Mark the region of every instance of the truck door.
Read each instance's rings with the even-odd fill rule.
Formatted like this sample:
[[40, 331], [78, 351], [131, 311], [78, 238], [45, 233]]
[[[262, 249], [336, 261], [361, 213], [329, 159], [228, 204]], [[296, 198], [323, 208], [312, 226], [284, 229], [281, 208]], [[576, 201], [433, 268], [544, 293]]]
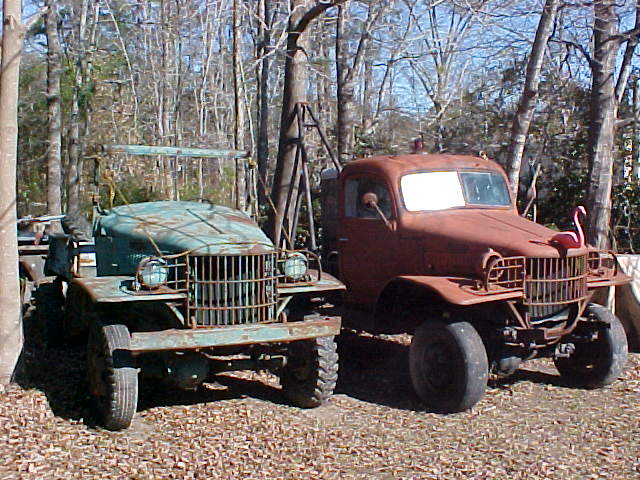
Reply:
[[[369, 310], [373, 308], [379, 294], [389, 280], [395, 276], [395, 260], [397, 243], [395, 230], [396, 220], [396, 213], [391, 191], [383, 180], [370, 177], [356, 176], [346, 179], [341, 195], [340, 222], [338, 232], [338, 249], [341, 280], [347, 285], [346, 299], [349, 304]], [[367, 207], [363, 199], [363, 195], [374, 193], [382, 216], [376, 209]]]

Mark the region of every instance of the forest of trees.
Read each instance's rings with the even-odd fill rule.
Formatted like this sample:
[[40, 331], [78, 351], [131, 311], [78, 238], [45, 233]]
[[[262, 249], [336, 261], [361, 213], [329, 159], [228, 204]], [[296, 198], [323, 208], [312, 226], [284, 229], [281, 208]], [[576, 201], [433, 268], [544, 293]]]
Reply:
[[[18, 216], [88, 210], [96, 163], [115, 181], [123, 195], [116, 195], [115, 202], [171, 198], [194, 199], [203, 195], [212, 201], [243, 206], [244, 191], [234, 187], [236, 175], [244, 175], [242, 165], [225, 160], [205, 162], [196, 159], [180, 161], [175, 184], [171, 159], [103, 154], [102, 144], [137, 144], [249, 150], [282, 218], [287, 216], [281, 200], [291, 162], [290, 140], [300, 134], [292, 117], [297, 104], [307, 102], [341, 163], [372, 154], [408, 153], [415, 138], [423, 138], [426, 151], [486, 155], [504, 165], [523, 204], [527, 203], [527, 188], [539, 165], [537, 221], [563, 226], [572, 206], [585, 201], [590, 214], [589, 238], [593, 244], [634, 251], [640, 216], [639, 163], [640, 72], [635, 49], [640, 31], [640, 1], [600, 0], [593, 2], [550, 0], [156, 0], [24, 0], [23, 17], [28, 24], [21, 57], [18, 110], [17, 204]], [[317, 189], [320, 170], [333, 164], [316, 128], [307, 130], [305, 138], [312, 189]], [[261, 190], [263, 216], [269, 213]]]

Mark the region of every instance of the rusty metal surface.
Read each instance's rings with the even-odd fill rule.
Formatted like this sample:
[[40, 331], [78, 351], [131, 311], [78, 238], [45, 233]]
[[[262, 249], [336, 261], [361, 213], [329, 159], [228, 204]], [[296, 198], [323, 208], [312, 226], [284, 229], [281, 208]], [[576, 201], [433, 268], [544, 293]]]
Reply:
[[[487, 159], [458, 155], [419, 155], [381, 156], [358, 160], [347, 164], [339, 176], [338, 213], [339, 225], [337, 239], [339, 258], [340, 279], [347, 283], [347, 302], [354, 306], [368, 308], [376, 304], [386, 286], [398, 277], [406, 277], [435, 289], [450, 303], [465, 305], [483, 302], [489, 297], [495, 300], [522, 295], [503, 292], [511, 287], [522, 291], [524, 272], [518, 273], [517, 265], [494, 270], [496, 292], [502, 292], [497, 296], [474, 292], [474, 281], [486, 281], [486, 262], [493, 252], [499, 257], [515, 257], [545, 259], [575, 258], [585, 256], [590, 250], [589, 246], [561, 251], [549, 242], [557, 232], [519, 216], [513, 203], [508, 206], [483, 206], [467, 204], [463, 206], [438, 210], [408, 211], [403, 204], [400, 188], [401, 177], [410, 173], [436, 171], [481, 171], [498, 173], [507, 184], [506, 176], [498, 164]], [[379, 218], [358, 218], [345, 215], [345, 189], [347, 181], [360, 178], [376, 182], [388, 190], [390, 206], [389, 227]], [[581, 288], [573, 302], [585, 297]], [[499, 275], [506, 281], [500, 286]], [[465, 286], [461, 279], [471, 282]]]
[[278, 300], [276, 262], [276, 252], [248, 255], [188, 256], [187, 289], [190, 293], [187, 308], [191, 326], [200, 328], [214, 326], [273, 322], [276, 318], [276, 305]]
[[342, 282], [333, 276], [323, 271], [319, 280], [316, 280], [317, 276], [317, 271], [310, 269], [309, 274], [312, 280], [307, 282], [287, 283], [278, 284], [278, 290], [281, 295], [286, 295], [302, 293], [321, 292], [328, 291], [345, 290], [346, 288]]
[[490, 292], [479, 290], [475, 293], [470, 287], [475, 287], [475, 283], [466, 278], [449, 277], [439, 276], [418, 276], [404, 275], [397, 278], [417, 285], [425, 287], [439, 294], [446, 302], [456, 305], [466, 306], [489, 302], [522, 298], [524, 294], [522, 290], [497, 289]]
[[32, 281], [36, 281], [40, 280], [45, 277], [44, 272], [44, 268], [45, 260], [43, 255], [33, 254], [35, 255], [29, 255], [20, 253], [19, 258], [19, 265], [26, 275], [28, 279]]
[[587, 284], [589, 289], [599, 288], [603, 287], [614, 286], [627, 285], [631, 280], [632, 278], [621, 272], [619, 272], [614, 276], [609, 278], [605, 278], [589, 277]]
[[168, 350], [182, 350], [228, 346], [246, 345], [260, 343], [286, 342], [340, 334], [340, 317], [319, 317], [298, 322], [228, 326], [197, 329], [175, 329], [152, 332], [132, 332], [131, 349], [134, 353]]
[[104, 277], [85, 277], [73, 279], [72, 283], [82, 288], [89, 296], [94, 303], [115, 303], [128, 302], [151, 301], [169, 301], [182, 300], [186, 299], [187, 295], [179, 292], [167, 293], [163, 290], [157, 291], [143, 291], [137, 292], [131, 289], [132, 277], [126, 276], [108, 276]]
[[114, 208], [107, 215], [101, 216], [94, 229], [98, 259], [98, 275], [134, 274], [140, 260], [147, 255], [172, 254], [187, 252], [199, 255], [250, 254], [270, 253], [274, 250], [273, 244], [252, 219], [240, 211], [225, 207], [193, 202], [162, 201], [126, 205]]

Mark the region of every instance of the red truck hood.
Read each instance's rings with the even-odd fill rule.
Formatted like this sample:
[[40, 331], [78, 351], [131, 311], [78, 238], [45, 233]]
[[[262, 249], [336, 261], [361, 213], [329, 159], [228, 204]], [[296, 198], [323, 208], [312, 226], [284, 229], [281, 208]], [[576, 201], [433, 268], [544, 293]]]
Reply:
[[[402, 219], [399, 231], [401, 238], [423, 239], [426, 251], [456, 254], [481, 254], [492, 248], [504, 256], [522, 255], [536, 257], [559, 257], [559, 251], [548, 243], [551, 237], [557, 232], [519, 216], [511, 210], [460, 209], [435, 212], [427, 212], [406, 214]], [[569, 254], [585, 253], [587, 249], [571, 249]]]

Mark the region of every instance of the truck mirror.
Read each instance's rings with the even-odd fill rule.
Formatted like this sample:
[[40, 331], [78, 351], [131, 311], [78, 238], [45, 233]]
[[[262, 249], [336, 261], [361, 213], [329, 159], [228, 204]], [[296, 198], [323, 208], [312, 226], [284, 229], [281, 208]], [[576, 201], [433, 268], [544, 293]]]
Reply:
[[380, 208], [378, 204], [378, 195], [372, 192], [368, 192], [363, 195], [361, 199], [362, 204], [368, 209], [375, 210], [379, 216], [390, 230], [394, 230], [393, 226]]
[[375, 209], [378, 204], [378, 197], [375, 193], [371, 192], [368, 192], [363, 195], [361, 199], [363, 206], [369, 209]]

